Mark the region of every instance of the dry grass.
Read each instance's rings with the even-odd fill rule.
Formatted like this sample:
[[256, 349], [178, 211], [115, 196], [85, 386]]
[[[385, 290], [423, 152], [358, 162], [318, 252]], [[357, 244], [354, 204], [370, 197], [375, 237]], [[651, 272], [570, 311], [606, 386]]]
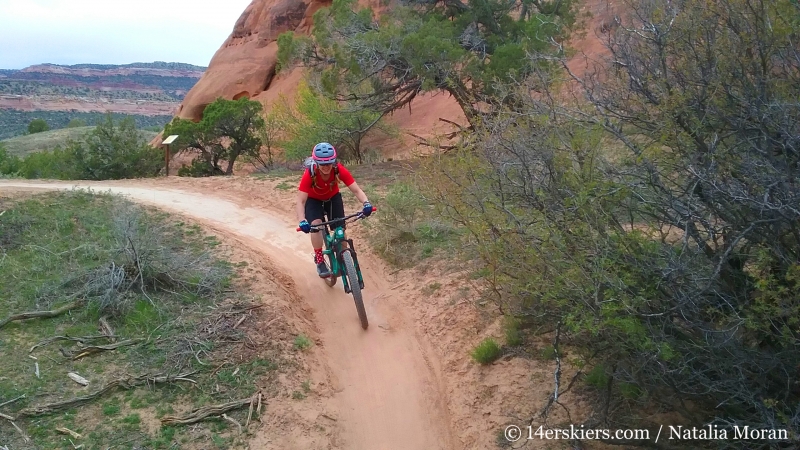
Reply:
[[[15, 137], [1, 141], [4, 145], [10, 155], [15, 155], [19, 157], [24, 157], [31, 153], [42, 151], [51, 150], [57, 146], [65, 147], [69, 141], [78, 141], [85, 135], [95, 129], [94, 125], [84, 127], [66, 128], [46, 131], [29, 135]], [[140, 130], [143, 139], [148, 142], [158, 134], [152, 131]]]

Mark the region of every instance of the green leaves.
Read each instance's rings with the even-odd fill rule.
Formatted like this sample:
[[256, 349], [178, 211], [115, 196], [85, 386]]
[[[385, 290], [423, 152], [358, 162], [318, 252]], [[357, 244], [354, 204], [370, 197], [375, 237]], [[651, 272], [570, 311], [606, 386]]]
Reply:
[[315, 13], [313, 41], [298, 45], [295, 37], [283, 36], [279, 39], [279, 61], [282, 68], [295, 58], [323, 73], [325, 92], [333, 89], [337, 80], [337, 93], [345, 92], [356, 105], [367, 106], [384, 113], [403, 107], [422, 91], [446, 90], [458, 101], [469, 121], [474, 125], [478, 119], [477, 104], [490, 104], [498, 100], [495, 83], [524, 83], [533, 70], [552, 69], [535, 61], [532, 55], [540, 53], [555, 54], [559, 49], [552, 42], [566, 36], [565, 30], [573, 21], [570, 2], [508, 2], [497, 0], [470, 0], [467, 5], [440, 7], [410, 5], [385, 10], [378, 20], [371, 9], [358, 7], [353, 0], [336, 0], [330, 8]]
[[162, 151], [151, 147], [146, 143], [132, 118], [127, 118], [115, 123], [112, 117], [109, 113], [100, 124], [78, 141], [69, 141], [64, 148], [57, 147], [51, 151], [30, 153], [23, 159], [5, 156], [0, 149], [0, 174], [15, 174], [27, 178], [76, 179], [101, 180], [146, 177], [155, 176], [163, 165]]
[[38, 118], [31, 121], [28, 126], [28, 133], [31, 134], [37, 133], [50, 130], [50, 128], [46, 121], [42, 119]]
[[[263, 108], [260, 102], [247, 99], [229, 100], [219, 98], [205, 108], [202, 119], [197, 123], [187, 120], [176, 118], [165, 127], [164, 135], [178, 134], [179, 138], [175, 142], [174, 149], [178, 151], [194, 151], [200, 153], [207, 170], [199, 170], [203, 163], [192, 170], [203, 175], [232, 174], [235, 161], [241, 155], [258, 157], [262, 143], [261, 136], [265, 128], [264, 119], [261, 115]], [[227, 167], [223, 170], [220, 165], [222, 161], [227, 161]]]
[[[343, 159], [352, 159], [360, 162], [366, 150], [362, 148], [362, 141], [370, 132], [381, 131], [391, 134], [392, 130], [381, 123], [382, 114], [368, 108], [361, 108], [348, 102], [338, 102], [327, 97], [316, 91], [306, 83], [299, 85], [292, 108], [285, 99], [274, 107], [283, 136], [280, 144], [284, 150], [284, 156], [288, 159], [300, 160], [308, 156], [314, 145], [319, 142], [329, 142], [333, 144]], [[333, 82], [323, 77], [322, 85]]]

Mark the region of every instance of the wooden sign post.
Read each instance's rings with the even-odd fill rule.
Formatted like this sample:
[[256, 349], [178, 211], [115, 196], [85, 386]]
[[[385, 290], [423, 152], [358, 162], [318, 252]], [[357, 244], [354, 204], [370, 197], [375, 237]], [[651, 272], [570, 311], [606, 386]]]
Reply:
[[162, 144], [164, 148], [165, 166], [165, 174], [168, 178], [169, 174], [169, 166], [170, 152], [169, 147], [178, 137], [178, 135], [171, 135], [162, 141]]

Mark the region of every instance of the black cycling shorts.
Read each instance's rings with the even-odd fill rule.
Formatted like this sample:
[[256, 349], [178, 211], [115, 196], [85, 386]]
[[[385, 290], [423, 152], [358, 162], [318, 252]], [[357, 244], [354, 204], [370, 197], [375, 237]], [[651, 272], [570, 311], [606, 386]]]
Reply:
[[[341, 191], [326, 201], [317, 200], [309, 197], [305, 204], [305, 218], [310, 224], [315, 220], [319, 219], [323, 221], [328, 221], [345, 217], [344, 208]], [[341, 222], [339, 225], [345, 227], [345, 223]]]

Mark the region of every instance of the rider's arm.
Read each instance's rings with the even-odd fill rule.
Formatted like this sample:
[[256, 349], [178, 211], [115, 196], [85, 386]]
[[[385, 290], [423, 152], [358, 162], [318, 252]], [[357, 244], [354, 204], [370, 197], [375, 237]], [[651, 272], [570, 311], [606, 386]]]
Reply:
[[305, 205], [308, 198], [308, 193], [300, 191], [298, 191], [297, 195], [296, 206], [296, 210], [297, 218], [298, 222], [305, 220]]
[[340, 163], [338, 167], [340, 178], [360, 202], [364, 203], [368, 201], [366, 194], [362, 190], [355, 181], [350, 172]]
[[347, 187], [350, 189], [350, 190], [356, 197], [359, 201], [363, 203], [368, 201], [367, 195], [362, 190], [355, 181]]
[[296, 212], [298, 221], [302, 221], [305, 220], [305, 205], [312, 187], [312, 182], [309, 169], [306, 169], [303, 174], [299, 183], [296, 201]]

